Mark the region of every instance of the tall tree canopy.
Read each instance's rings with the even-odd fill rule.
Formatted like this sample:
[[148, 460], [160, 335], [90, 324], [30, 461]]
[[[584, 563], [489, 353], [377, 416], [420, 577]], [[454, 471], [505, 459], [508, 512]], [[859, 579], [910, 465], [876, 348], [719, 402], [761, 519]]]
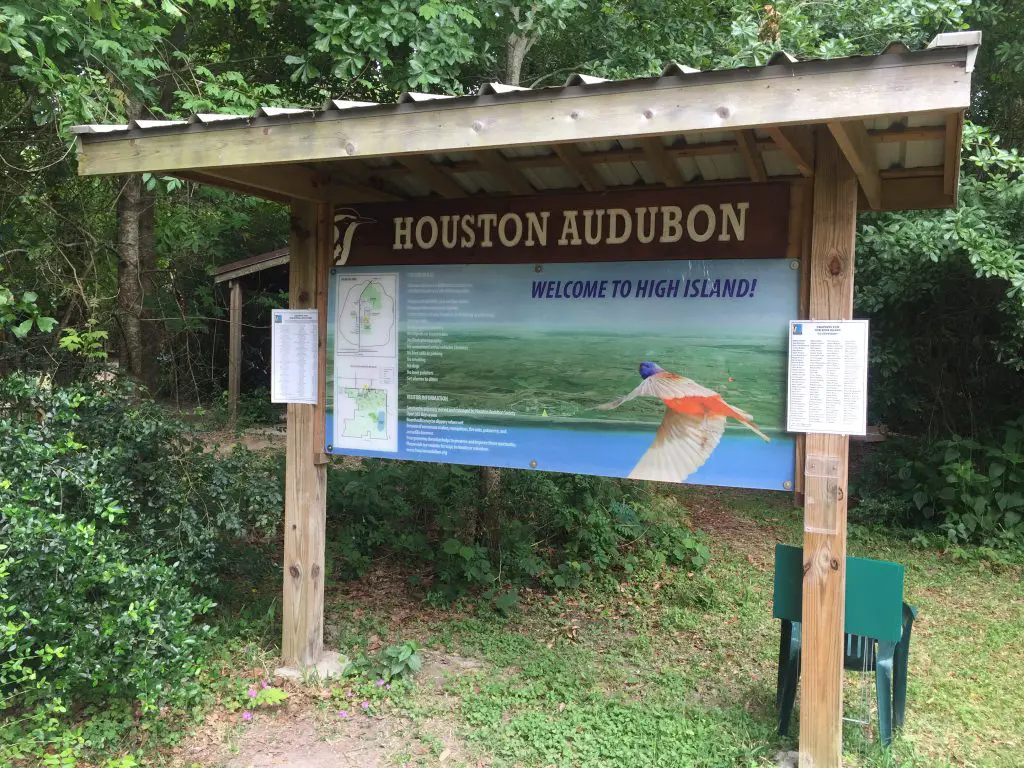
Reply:
[[[866, 0], [860, 3], [750, 2], [655, 0], [387, 0], [377, 3], [337, 3], [324, 0], [109, 0], [9, 0], [0, 7], [0, 107], [5, 130], [0, 145], [0, 269], [11, 290], [32, 290], [65, 326], [97, 321], [147, 382], [167, 393], [207, 398], [221, 387], [217, 327], [221, 311], [206, 276], [210, 266], [283, 244], [287, 222], [279, 206], [156, 178], [105, 180], [76, 178], [67, 126], [79, 122], [117, 122], [133, 117], [180, 117], [196, 111], [252, 112], [259, 106], [318, 105], [331, 96], [387, 101], [406, 89], [469, 94], [487, 80], [539, 86], [561, 83], [573, 71], [615, 78], [657, 74], [670, 60], [703, 69], [763, 64], [775, 51], [786, 50], [802, 58], [873, 54], [895, 39], [918, 48], [938, 32], [979, 25], [987, 34], [975, 78], [977, 92], [964, 160], [963, 203], [957, 211], [865, 216], [860, 243], [858, 310], [875, 319], [875, 417], [912, 431], [971, 431], [1006, 415], [989, 403], [993, 390], [1018, 392], [1024, 335], [1020, 160], [1011, 149], [1020, 143], [1024, 98], [1024, 45], [1016, 32], [1024, 20], [1019, 2], [994, 0], [977, 6], [968, 0]], [[53, 356], [54, 342], [41, 336], [17, 353], [46, 363]], [[945, 307], [933, 318], [923, 307]], [[973, 408], [959, 408], [965, 393]]]

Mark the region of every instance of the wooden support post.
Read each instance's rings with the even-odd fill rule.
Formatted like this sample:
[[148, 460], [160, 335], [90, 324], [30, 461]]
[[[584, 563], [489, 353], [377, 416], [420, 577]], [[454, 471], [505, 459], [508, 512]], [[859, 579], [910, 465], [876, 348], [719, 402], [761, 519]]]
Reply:
[[230, 297], [229, 314], [229, 363], [228, 367], [229, 389], [229, 428], [233, 430], [237, 425], [237, 420], [240, 391], [242, 350], [241, 346], [242, 336], [242, 305], [243, 301], [242, 288], [238, 279], [229, 282]]
[[[326, 467], [315, 460], [324, 447], [316, 444], [317, 434], [323, 432], [315, 426], [325, 416], [321, 405], [289, 404], [287, 408], [283, 598], [283, 621], [282, 658], [285, 666], [299, 668], [315, 665], [320, 661], [323, 649], [323, 633], [326, 485]], [[289, 307], [296, 309], [314, 308], [317, 303], [317, 258], [324, 251], [317, 246], [323, 227], [318, 226], [318, 207], [315, 203], [292, 201], [289, 279]], [[321, 334], [318, 353], [321, 358], [326, 354], [326, 339]]]
[[[808, 434], [806, 440], [804, 539], [804, 572], [802, 616], [801, 698], [799, 747], [800, 765], [804, 768], [839, 768], [842, 754], [842, 695], [848, 454], [848, 436]], [[858, 179], [830, 131], [818, 130], [817, 137], [811, 236], [809, 316], [815, 320], [840, 320], [852, 318], [854, 264]]]

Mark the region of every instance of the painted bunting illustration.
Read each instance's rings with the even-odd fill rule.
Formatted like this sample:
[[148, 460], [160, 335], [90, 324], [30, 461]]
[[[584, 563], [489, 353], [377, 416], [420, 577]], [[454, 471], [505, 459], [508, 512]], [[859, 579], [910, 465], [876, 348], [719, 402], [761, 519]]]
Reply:
[[667, 371], [654, 362], [645, 361], [640, 364], [639, 373], [643, 380], [633, 391], [611, 402], [596, 407], [601, 410], [610, 410], [638, 397], [658, 397], [666, 406], [666, 412], [651, 445], [629, 474], [629, 478], [674, 482], [681, 482], [705, 463], [719, 443], [728, 417], [735, 418], [766, 441], [771, 441], [755, 424], [751, 415], [725, 402], [721, 395], [681, 375]]

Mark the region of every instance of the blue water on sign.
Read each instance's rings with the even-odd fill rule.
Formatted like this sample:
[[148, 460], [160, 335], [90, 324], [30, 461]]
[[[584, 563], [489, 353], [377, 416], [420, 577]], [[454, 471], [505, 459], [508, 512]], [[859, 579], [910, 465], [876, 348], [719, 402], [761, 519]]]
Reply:
[[[503, 433], [475, 435], [470, 437], [515, 444], [507, 447], [493, 446], [484, 451], [429, 446], [431, 453], [408, 450], [406, 422], [399, 422], [399, 451], [395, 453], [335, 449], [335, 453], [362, 456], [541, 470], [618, 477], [626, 477], [654, 440], [655, 426], [647, 430], [634, 428], [614, 429], [568, 429], [555, 427], [513, 426], [502, 427]], [[754, 435], [731, 431], [726, 433], [708, 461], [687, 479], [686, 483], [783, 490], [785, 483], [793, 481], [795, 470], [795, 441], [792, 435], [777, 434], [769, 444]], [[333, 417], [327, 417], [328, 443], [333, 437]], [[463, 436], [437, 431], [436, 437]]]

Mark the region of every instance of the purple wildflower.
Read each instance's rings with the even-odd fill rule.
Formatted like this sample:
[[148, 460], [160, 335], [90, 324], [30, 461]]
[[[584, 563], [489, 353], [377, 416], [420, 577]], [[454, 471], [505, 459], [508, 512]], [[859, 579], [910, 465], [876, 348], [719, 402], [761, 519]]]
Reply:
[[269, 683], [265, 680], [261, 681], [260, 685], [262, 689], [265, 689], [269, 687]]
[[247, 722], [252, 720], [253, 715], [251, 711], [244, 711], [242, 715], [242, 719]]
[[361, 703], [361, 707], [365, 710], [369, 709], [370, 708], [370, 704], [368, 701], [364, 701]]
[[253, 688], [249, 687], [247, 694], [249, 698], [256, 698], [258, 695], [257, 691]]
[[339, 718], [343, 719], [347, 719], [350, 716], [347, 710], [340, 710], [338, 713]]
[[391, 690], [391, 684], [389, 683], [385, 685], [386, 690]]
[[375, 684], [377, 687], [381, 687], [385, 685], [386, 681], [383, 679], [378, 679]]

